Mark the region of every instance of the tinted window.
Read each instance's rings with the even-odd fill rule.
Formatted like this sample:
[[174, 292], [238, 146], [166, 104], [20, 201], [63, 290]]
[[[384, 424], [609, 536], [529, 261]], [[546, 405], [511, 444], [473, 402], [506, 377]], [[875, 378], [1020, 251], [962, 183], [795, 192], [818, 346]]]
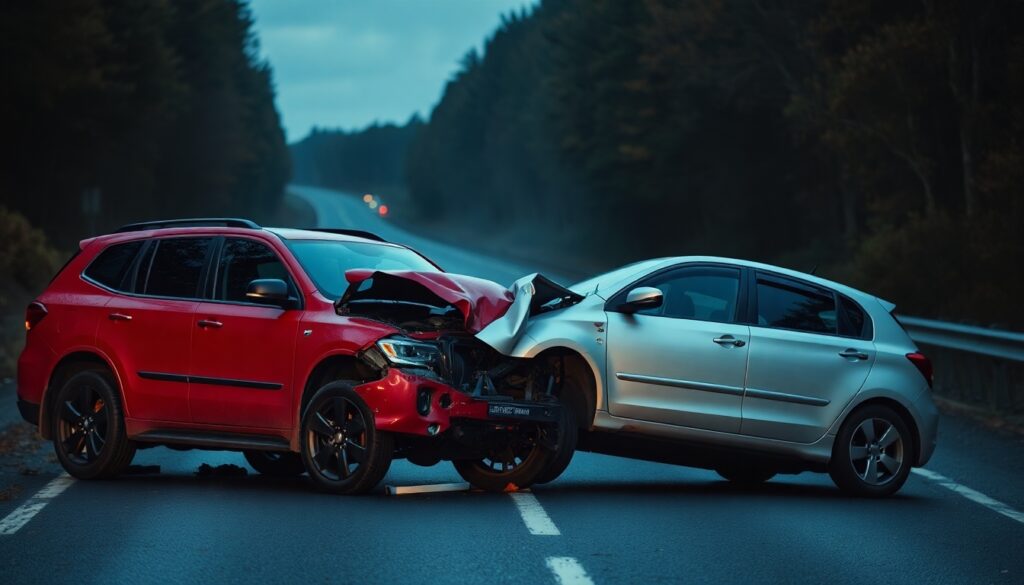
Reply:
[[655, 277], [637, 286], [649, 286], [657, 288], [663, 292], [663, 302], [660, 307], [639, 311], [638, 314], [655, 315], [676, 318], [695, 319], [707, 321], [728, 322], [733, 321], [735, 317], [740, 278], [739, 269], [712, 267], [696, 267], [676, 270]]
[[840, 334], [844, 336], [864, 338], [870, 338], [872, 333], [870, 321], [860, 307], [853, 301], [845, 297], [840, 297], [840, 309], [839, 330]]
[[833, 295], [820, 290], [802, 286], [795, 283], [789, 284], [781, 282], [758, 279], [757, 286], [757, 325], [799, 330], [817, 333], [828, 333], [835, 334], [837, 330], [837, 317]]
[[245, 293], [249, 283], [256, 279], [279, 279], [291, 283], [290, 275], [284, 265], [270, 247], [262, 243], [249, 239], [233, 238], [227, 240], [222, 251], [217, 273], [217, 279], [214, 292], [214, 299], [243, 302], [250, 302]]
[[139, 240], [110, 246], [102, 252], [86, 269], [84, 273], [87, 277], [110, 288], [117, 290], [127, 291], [130, 286], [131, 270], [132, 263], [142, 246], [144, 241]]
[[159, 240], [149, 268], [144, 293], [152, 295], [185, 298], [194, 298], [198, 296], [198, 289], [207, 254], [212, 240], [208, 238], [172, 238]]
[[328, 240], [294, 240], [287, 243], [306, 272], [314, 282], [322, 294], [331, 299], [338, 299], [349, 285], [344, 276], [345, 271], [353, 269], [406, 270], [433, 272], [439, 272], [438, 268], [415, 252], [406, 248], [385, 244]]

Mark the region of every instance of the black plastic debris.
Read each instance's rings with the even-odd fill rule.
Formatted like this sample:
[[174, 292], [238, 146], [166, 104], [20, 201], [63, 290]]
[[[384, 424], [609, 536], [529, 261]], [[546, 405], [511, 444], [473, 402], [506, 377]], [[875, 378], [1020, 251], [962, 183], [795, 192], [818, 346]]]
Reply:
[[205, 463], [201, 465], [194, 474], [199, 477], [233, 477], [246, 476], [248, 472], [245, 468], [236, 465], [228, 464], [224, 464], [214, 467]]

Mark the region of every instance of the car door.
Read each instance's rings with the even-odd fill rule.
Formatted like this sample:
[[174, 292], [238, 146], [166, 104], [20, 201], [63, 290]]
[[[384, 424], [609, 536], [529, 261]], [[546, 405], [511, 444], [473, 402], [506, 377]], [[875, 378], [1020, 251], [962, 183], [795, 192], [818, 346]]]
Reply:
[[[743, 303], [741, 269], [722, 265], [684, 265], [646, 277], [609, 300], [607, 315], [607, 379], [610, 413], [615, 416], [716, 431], [739, 432], [743, 387], [749, 339], [749, 327], [735, 322]], [[630, 290], [639, 287], [655, 287], [663, 292], [662, 306], [631, 313], [617, 310]]]
[[751, 341], [743, 409], [742, 434], [803, 443], [813, 442], [823, 435], [864, 383], [875, 357], [875, 351], [870, 332], [870, 319], [853, 301], [830, 290], [802, 281], [759, 271], [755, 278], [751, 330]]
[[251, 238], [233, 237], [224, 239], [213, 273], [208, 298], [199, 304], [193, 321], [190, 404], [192, 419], [195, 423], [253, 428], [282, 429], [291, 427], [292, 376], [295, 344], [302, 310], [257, 303], [246, 297], [246, 287], [254, 279], [276, 278], [287, 281], [296, 303], [300, 301], [294, 282], [285, 265], [267, 242]]
[[[129, 277], [120, 279], [116, 285], [112, 279], [107, 286], [122, 294], [114, 294], [105, 307], [106, 318], [101, 321], [97, 334], [98, 341], [121, 365], [123, 375], [127, 376], [125, 392], [126, 410], [131, 419], [189, 423], [188, 397], [189, 387], [187, 378], [192, 330], [192, 320], [213, 239], [209, 237], [177, 237], [148, 241], [146, 247], [134, 262]], [[84, 275], [88, 278], [105, 279], [102, 271], [90, 272], [91, 266]]]

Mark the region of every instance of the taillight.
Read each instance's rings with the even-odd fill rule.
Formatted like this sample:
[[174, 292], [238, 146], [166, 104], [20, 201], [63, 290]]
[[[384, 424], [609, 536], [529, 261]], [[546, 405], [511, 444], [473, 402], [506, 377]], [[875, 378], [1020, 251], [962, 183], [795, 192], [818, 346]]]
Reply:
[[47, 310], [43, 304], [37, 301], [34, 301], [27, 306], [25, 312], [25, 327], [27, 332], [37, 325], [47, 314]]
[[933, 367], [930, 359], [923, 354], [918, 352], [905, 354], [906, 356], [921, 373], [927, 381], [930, 388], [933, 387]]

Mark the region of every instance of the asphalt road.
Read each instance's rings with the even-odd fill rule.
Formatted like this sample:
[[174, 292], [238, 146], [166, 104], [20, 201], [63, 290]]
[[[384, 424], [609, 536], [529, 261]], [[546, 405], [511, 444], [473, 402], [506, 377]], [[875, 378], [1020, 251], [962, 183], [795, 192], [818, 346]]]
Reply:
[[[40, 470], [38, 475], [17, 476], [23, 490], [9, 501], [0, 501], [0, 519], [17, 510], [35, 510], [35, 515], [12, 534], [0, 534], [2, 583], [236, 582], [381, 583], [631, 583], [1024, 583], [1024, 439], [996, 433], [959, 418], [943, 417], [938, 451], [926, 470], [945, 479], [914, 474], [898, 496], [878, 502], [842, 497], [825, 475], [781, 476], [758, 489], [736, 489], [710, 472], [581, 453], [560, 480], [522, 496], [466, 492], [397, 496], [333, 497], [314, 492], [305, 479], [283, 481], [262, 477], [251, 470], [244, 476], [196, 477], [195, 471], [202, 463], [246, 465], [240, 454], [152, 449], [139, 452], [134, 463], [161, 466], [161, 473], [96, 482], [53, 480], [57, 472], [43, 447], [20, 465]], [[323, 225], [367, 229], [419, 249], [449, 269], [507, 282], [532, 270], [472, 254], [407, 233], [370, 214], [358, 200], [304, 187], [294, 191], [313, 205]], [[427, 469], [396, 461], [384, 484], [403, 485], [460, 481], [448, 463]], [[3, 388], [1, 415], [12, 416], [10, 383]]]

